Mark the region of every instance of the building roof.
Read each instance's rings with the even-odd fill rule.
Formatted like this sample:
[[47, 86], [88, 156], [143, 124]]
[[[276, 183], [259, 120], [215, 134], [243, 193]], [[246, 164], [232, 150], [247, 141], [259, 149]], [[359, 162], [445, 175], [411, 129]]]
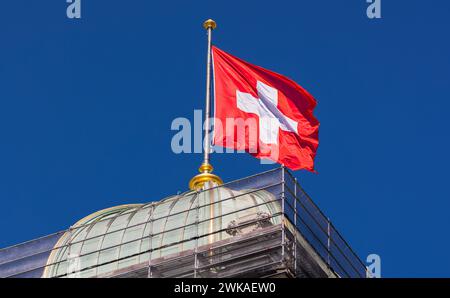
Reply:
[[329, 220], [300, 186], [297, 180], [286, 169], [282, 167], [203, 190], [191, 191], [152, 203], [123, 205], [101, 210], [82, 219], [68, 229], [6, 248], [0, 249], [0, 277], [191, 277], [269, 276], [276, 275], [315, 277], [333, 276], [348, 277], [367, 277], [367, 268]]
[[[80, 220], [59, 239], [48, 259], [46, 268], [43, 273], [43, 277], [57, 277], [72, 276], [83, 277], [106, 276], [124, 268], [147, 262], [151, 259], [155, 259], [172, 255], [210, 243], [228, 238], [233, 235], [232, 227], [237, 221], [264, 216], [268, 217], [280, 212], [280, 205], [271, 193], [263, 190], [254, 191], [248, 190], [239, 191], [224, 187], [217, 187], [208, 191], [198, 192], [191, 191], [184, 194], [170, 197], [156, 203], [123, 205], [105, 209], [94, 213]], [[280, 218], [272, 218], [273, 223], [277, 222]], [[201, 236], [195, 244], [197, 236]]]

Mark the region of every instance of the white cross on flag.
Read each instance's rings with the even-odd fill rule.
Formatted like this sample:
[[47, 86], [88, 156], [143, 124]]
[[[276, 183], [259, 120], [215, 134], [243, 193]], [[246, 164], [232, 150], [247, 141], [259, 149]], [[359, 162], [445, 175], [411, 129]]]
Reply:
[[319, 123], [313, 115], [313, 110], [316, 105], [315, 99], [304, 89], [289, 78], [244, 61], [213, 46], [214, 91], [215, 107], [214, 135], [213, 140], [214, 145], [246, 151], [258, 158], [266, 158], [284, 165], [294, 170], [303, 169], [314, 171], [314, 159], [318, 145], [318, 133]]

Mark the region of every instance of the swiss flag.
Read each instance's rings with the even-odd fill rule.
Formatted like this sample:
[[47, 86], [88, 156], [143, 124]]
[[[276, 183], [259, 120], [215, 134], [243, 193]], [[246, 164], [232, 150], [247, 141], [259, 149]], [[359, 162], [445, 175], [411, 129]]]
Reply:
[[318, 134], [319, 122], [313, 115], [313, 110], [316, 105], [316, 101], [311, 94], [289, 78], [239, 59], [213, 46], [212, 51], [213, 57], [215, 109], [214, 132], [213, 141], [214, 145], [246, 151], [258, 158], [267, 158], [284, 165], [293, 170], [304, 169], [314, 172], [314, 159], [318, 145]]

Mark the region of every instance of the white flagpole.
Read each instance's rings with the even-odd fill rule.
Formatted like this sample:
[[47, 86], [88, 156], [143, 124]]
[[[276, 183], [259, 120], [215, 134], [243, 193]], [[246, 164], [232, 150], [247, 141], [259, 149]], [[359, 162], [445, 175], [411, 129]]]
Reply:
[[205, 142], [204, 159], [203, 164], [209, 164], [210, 143], [211, 141], [209, 137], [210, 127], [210, 123], [211, 89], [211, 56], [212, 34], [212, 30], [216, 28], [216, 23], [212, 19], [208, 19], [210, 20], [205, 21], [203, 25], [207, 32], [207, 39], [208, 43], [207, 48], [206, 74], [206, 86], [205, 109], [205, 124], [206, 128], [205, 133]]
[[204, 145], [205, 143], [203, 162], [199, 168], [200, 174], [197, 175], [190, 180], [189, 185], [190, 189], [194, 190], [203, 189], [206, 182], [212, 182], [218, 185], [223, 183], [220, 177], [216, 175], [212, 174], [213, 168], [209, 161], [209, 155], [211, 150], [210, 129], [210, 120], [211, 98], [211, 56], [212, 36], [212, 32], [217, 26], [215, 20], [209, 19], [203, 23], [203, 27], [207, 30], [207, 40], [208, 38], [206, 69], [206, 82], [205, 113], [205, 134]]

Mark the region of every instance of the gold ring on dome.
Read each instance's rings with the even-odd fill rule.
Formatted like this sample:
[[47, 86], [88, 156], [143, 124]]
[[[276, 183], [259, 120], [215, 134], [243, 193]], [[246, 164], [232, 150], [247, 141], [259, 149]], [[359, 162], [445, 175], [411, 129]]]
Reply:
[[221, 178], [216, 175], [211, 173], [213, 169], [213, 167], [208, 163], [204, 163], [199, 167], [199, 172], [201, 173], [197, 175], [192, 178], [189, 183], [189, 188], [192, 190], [197, 190], [201, 189], [204, 185], [204, 184], [208, 182], [212, 182], [218, 185], [224, 184]]

